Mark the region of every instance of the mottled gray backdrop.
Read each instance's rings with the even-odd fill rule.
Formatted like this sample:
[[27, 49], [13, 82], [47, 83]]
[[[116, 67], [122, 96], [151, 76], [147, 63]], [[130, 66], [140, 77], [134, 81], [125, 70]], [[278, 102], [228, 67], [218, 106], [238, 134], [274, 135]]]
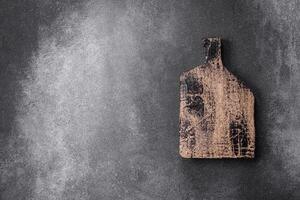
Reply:
[[[45, 200], [52, 199], [137, 200], [245, 199], [262, 199], [279, 200], [300, 198], [300, 21], [300, 0], [276, 0], [255, 1], [211, 0], [194, 1], [188, 0], [109, 1], [41, 0], [1, 0], [0, 5], [0, 142], [1, 200]], [[224, 64], [254, 91], [256, 99], [256, 115], [257, 143], [256, 160], [183, 160], [178, 153], [179, 75], [183, 71], [203, 63], [204, 55], [201, 39], [210, 36], [221, 36], [224, 40]]]

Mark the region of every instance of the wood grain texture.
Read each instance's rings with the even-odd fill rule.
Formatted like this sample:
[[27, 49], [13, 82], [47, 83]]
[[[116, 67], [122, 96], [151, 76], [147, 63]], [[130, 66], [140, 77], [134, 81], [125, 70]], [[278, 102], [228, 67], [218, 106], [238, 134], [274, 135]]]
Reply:
[[254, 158], [255, 140], [254, 113], [254, 97], [252, 92], [239, 80], [224, 67], [221, 58], [221, 38], [209, 38], [205, 40], [204, 46], [207, 48], [206, 64], [197, 67], [181, 74], [180, 79], [180, 155], [185, 158]]

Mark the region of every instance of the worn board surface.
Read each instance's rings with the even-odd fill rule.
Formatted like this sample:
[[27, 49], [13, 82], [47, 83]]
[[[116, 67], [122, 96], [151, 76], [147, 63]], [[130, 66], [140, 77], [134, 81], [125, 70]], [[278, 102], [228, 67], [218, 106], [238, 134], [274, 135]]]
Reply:
[[207, 63], [191, 70], [183, 73], [180, 78], [180, 155], [185, 158], [254, 158], [255, 139], [254, 116], [254, 97], [251, 91], [239, 80], [223, 66], [221, 58], [221, 39], [217, 38], [210, 38], [205, 40], [205, 46], [207, 49]]

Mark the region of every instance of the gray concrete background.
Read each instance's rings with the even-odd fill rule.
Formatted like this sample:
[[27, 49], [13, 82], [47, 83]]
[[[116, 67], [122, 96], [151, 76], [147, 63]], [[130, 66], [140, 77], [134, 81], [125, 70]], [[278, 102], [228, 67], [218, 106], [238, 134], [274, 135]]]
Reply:
[[[99, 1], [1, 0], [0, 5], [0, 90], [0, 125], [1, 137], [0, 150], [1, 200], [33, 199], [114, 199], [184, 199], [299, 199], [300, 129], [300, 48], [300, 2], [296, 0], [234, 1], [230, 0], [176, 1]], [[257, 143], [256, 160], [183, 160], [178, 153], [179, 78], [181, 72], [205, 62], [201, 39], [209, 36], [221, 36], [224, 40], [224, 62], [228, 69], [243, 80], [254, 91], [256, 99], [256, 125]]]

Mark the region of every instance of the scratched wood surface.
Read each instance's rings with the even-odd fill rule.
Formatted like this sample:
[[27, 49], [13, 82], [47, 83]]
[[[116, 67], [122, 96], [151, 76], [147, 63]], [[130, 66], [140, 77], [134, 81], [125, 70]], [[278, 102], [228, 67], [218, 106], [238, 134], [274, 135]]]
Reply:
[[254, 113], [254, 97], [251, 91], [239, 80], [223, 66], [221, 56], [221, 38], [209, 38], [204, 40], [204, 46], [207, 50], [206, 64], [202, 65], [183, 73], [180, 77], [180, 145], [179, 147], [180, 155], [185, 158], [254, 158], [255, 140]]

